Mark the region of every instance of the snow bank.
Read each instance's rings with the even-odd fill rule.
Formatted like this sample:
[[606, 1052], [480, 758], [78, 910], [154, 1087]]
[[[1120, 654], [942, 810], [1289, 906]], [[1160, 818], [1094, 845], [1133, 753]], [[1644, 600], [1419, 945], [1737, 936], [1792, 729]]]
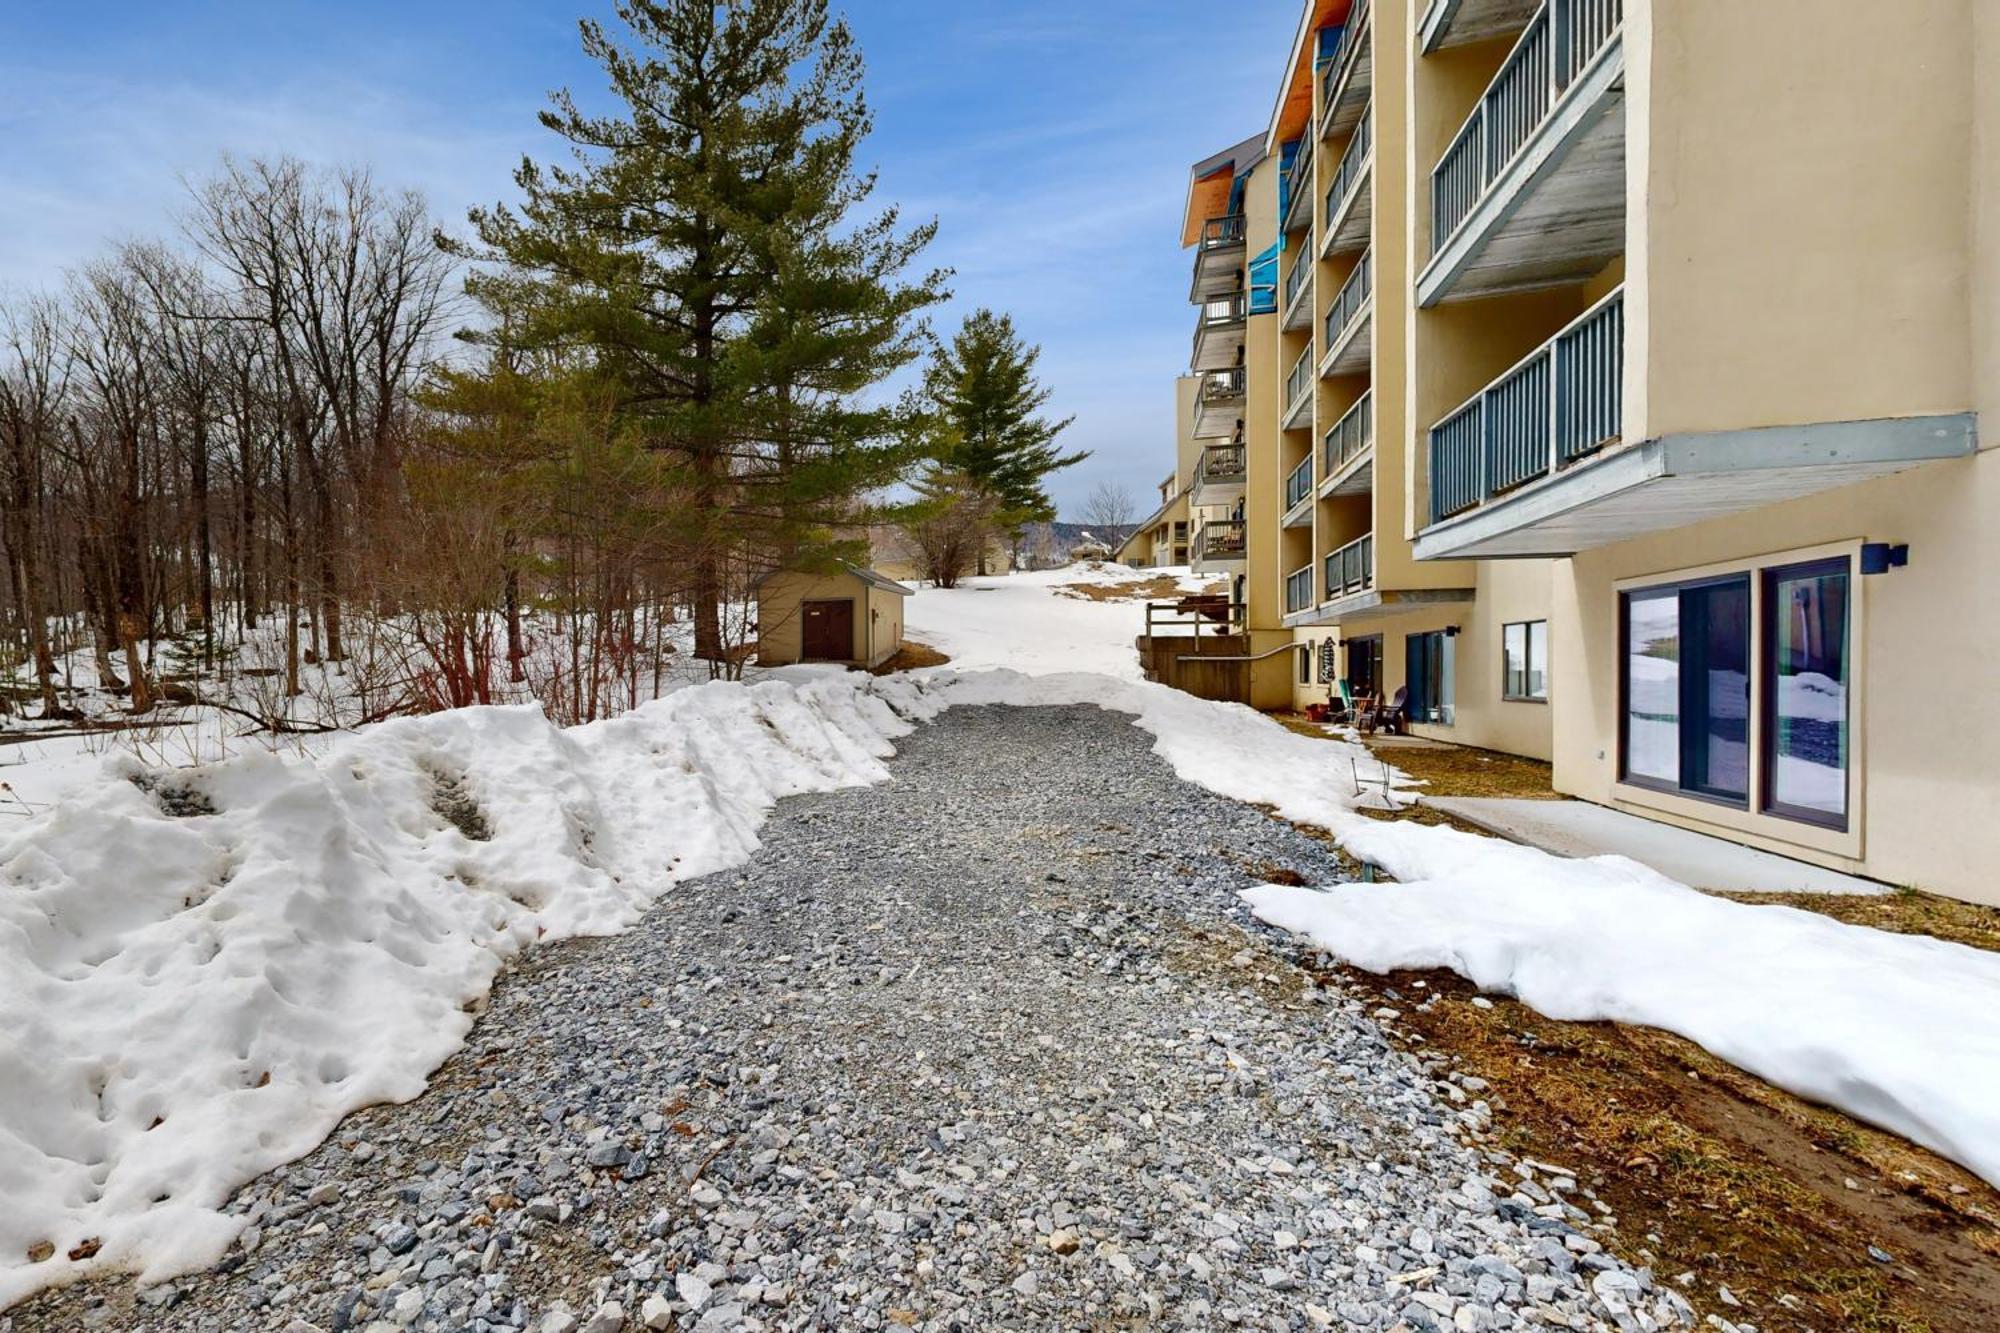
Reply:
[[[387, 723], [341, 740], [317, 760], [257, 754], [195, 769], [151, 769], [122, 756], [85, 792], [0, 839], [0, 1305], [89, 1268], [130, 1269], [153, 1281], [213, 1262], [239, 1226], [217, 1211], [236, 1186], [315, 1147], [350, 1110], [420, 1094], [427, 1074], [460, 1044], [501, 963], [537, 940], [621, 929], [672, 883], [744, 861], [765, 811], [784, 795], [883, 781], [892, 740], [928, 711], [918, 685], [806, 670], [781, 682], [693, 687], [610, 721], [560, 731], [531, 706], [473, 709]], [[67, 1255], [97, 1242], [96, 1257]]]
[[[1252, 710], [1105, 673], [937, 670], [879, 679], [825, 668], [782, 668], [760, 683], [695, 685], [612, 720], [563, 731], [531, 707], [482, 708], [390, 722], [338, 740], [320, 756], [251, 755], [195, 768], [155, 768], [119, 758], [72, 798], [0, 838], [0, 1307], [91, 1268], [129, 1270], [155, 1281], [213, 1262], [238, 1230], [219, 1210], [235, 1187], [314, 1148], [349, 1111], [411, 1096], [461, 1041], [501, 965], [539, 940], [623, 929], [675, 883], [747, 860], [766, 812], [779, 797], [885, 781], [894, 740], [951, 706], [1090, 704], [1129, 714], [1183, 779], [1331, 831], [1347, 849], [1407, 883], [1324, 892], [1266, 887], [1248, 895], [1256, 912], [1368, 968], [1445, 965], [1558, 1017], [1619, 1019], [1671, 1028], [1770, 1080], [1900, 1131], [2000, 1180], [2000, 1029], [1976, 1021], [2000, 991], [2000, 960], [1968, 949], [1704, 897], [1618, 857], [1569, 862], [1494, 839], [1356, 814], [1382, 767], [1361, 745], [1295, 734]], [[1132, 604], [1066, 603], [1129, 615]]]
[[2000, 1184], [2000, 1026], [1982, 1019], [2000, 998], [2000, 955], [1926, 937], [1889, 933], [1786, 907], [1745, 905], [1693, 891], [1624, 858], [1567, 859], [1446, 829], [1423, 829], [1431, 854], [1405, 853], [1395, 872], [1415, 882], [1318, 890], [1266, 885], [1244, 895], [1257, 915], [1368, 971], [1446, 967], [1490, 991], [1509, 993], [1550, 1018], [1642, 1024], [1672, 1031], [1777, 1086], [1903, 1135]]

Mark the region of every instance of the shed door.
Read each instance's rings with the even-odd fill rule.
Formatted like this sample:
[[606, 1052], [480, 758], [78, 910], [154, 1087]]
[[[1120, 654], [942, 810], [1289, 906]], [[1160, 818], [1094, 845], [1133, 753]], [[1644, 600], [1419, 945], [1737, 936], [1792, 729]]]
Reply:
[[847, 661], [854, 659], [854, 604], [851, 600], [803, 601], [802, 657], [806, 660]]

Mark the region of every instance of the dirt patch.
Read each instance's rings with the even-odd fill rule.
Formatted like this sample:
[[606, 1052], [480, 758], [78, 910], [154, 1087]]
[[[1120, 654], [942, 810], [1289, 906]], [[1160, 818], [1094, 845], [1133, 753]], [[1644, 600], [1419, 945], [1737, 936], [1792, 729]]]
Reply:
[[896, 654], [877, 666], [869, 669], [871, 675], [884, 676], [898, 672], [945, 665], [951, 661], [949, 656], [930, 646], [914, 640], [906, 639]]
[[[1080, 583], [1056, 585], [1055, 591], [1060, 595], [1101, 602], [1175, 599], [1196, 594], [1184, 592], [1177, 577], [1162, 575], [1151, 575], [1117, 583]], [[1203, 589], [1203, 593], [1222, 594], [1226, 590], [1223, 584], [1217, 583]]]
[[[1769, 1330], [1842, 1329], [1990, 1333], [2000, 1322], [2000, 1195], [1970, 1173], [1902, 1140], [1763, 1084], [1679, 1037], [1652, 1029], [1552, 1021], [1504, 997], [1474, 1005], [1475, 988], [1449, 971], [1407, 972], [1381, 977], [1342, 968], [1338, 979], [1402, 1010], [1391, 1028], [1399, 1041], [1454, 1058], [1459, 1069], [1488, 1082], [1483, 1095], [1496, 1112], [1492, 1134], [1508, 1151], [1581, 1170], [1617, 1215], [1627, 1259], [1648, 1265], [1702, 1311]], [[1427, 996], [1439, 997], [1427, 1010], [1410, 1007]]]
[[1717, 894], [1747, 904], [1788, 906], [1828, 916], [1841, 921], [1897, 933], [1924, 935], [2000, 953], [2000, 909], [1967, 903], [1908, 888], [1878, 896], [1764, 893], [1731, 893]]

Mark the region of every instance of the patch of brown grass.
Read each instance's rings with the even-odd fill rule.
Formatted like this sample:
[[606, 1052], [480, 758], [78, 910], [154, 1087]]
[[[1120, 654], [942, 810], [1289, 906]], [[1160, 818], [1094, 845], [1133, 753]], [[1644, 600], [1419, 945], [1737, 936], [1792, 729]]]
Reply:
[[[1985, 1333], [2000, 1326], [2000, 1194], [1963, 1170], [1911, 1144], [1767, 1085], [1676, 1036], [1651, 1029], [1549, 1020], [1515, 1001], [1496, 997], [1490, 1010], [1469, 1003], [1475, 988], [1450, 972], [1399, 973], [1383, 978], [1342, 968], [1338, 980], [1403, 1010], [1393, 1029], [1401, 1039], [1488, 1082], [1484, 1096], [1496, 1112], [1491, 1136], [1510, 1151], [1581, 1171], [1617, 1216], [1621, 1247], [1706, 1312], [1767, 1329], [1930, 1330], [1934, 1333]], [[1426, 1012], [1408, 1007], [1426, 994], [1442, 997]], [[1729, 1308], [1718, 1295], [1725, 1285], [1742, 1305]], [[1892, 1257], [1886, 1265], [1870, 1257], [1871, 1244]]]
[[[1413, 746], [1380, 743], [1376, 738], [1362, 737], [1377, 761], [1425, 783], [1421, 788], [1399, 790], [1396, 794], [1400, 808], [1393, 810], [1362, 808], [1359, 813], [1388, 822], [1409, 822], [1447, 827], [1489, 836], [1488, 832], [1459, 818], [1413, 800], [1414, 796], [1478, 796], [1561, 799], [1551, 788], [1551, 765], [1537, 760], [1459, 745]], [[1338, 739], [1299, 713], [1281, 712], [1268, 714], [1274, 721], [1299, 734], [1322, 740]], [[1372, 784], [1381, 775], [1378, 768], [1360, 774]]]
[[[1177, 578], [1164, 575], [1139, 575], [1135, 570], [1135, 577], [1129, 581], [1114, 583], [1091, 582], [1056, 585], [1055, 591], [1060, 595], [1101, 602], [1175, 599], [1192, 594], [1184, 593]], [[1225, 585], [1218, 583], [1202, 590], [1209, 593], [1222, 593]]]
[[1752, 904], [1790, 906], [1853, 924], [1868, 926], [1896, 933], [1926, 935], [1989, 951], [2000, 952], [2000, 909], [1967, 903], [1912, 889], [1902, 889], [1879, 896], [1770, 893], [1726, 893], [1717, 895]]
[[872, 675], [883, 676], [899, 672], [948, 664], [951, 660], [949, 656], [930, 646], [915, 640], [905, 639], [897, 653], [878, 666], [868, 669]]

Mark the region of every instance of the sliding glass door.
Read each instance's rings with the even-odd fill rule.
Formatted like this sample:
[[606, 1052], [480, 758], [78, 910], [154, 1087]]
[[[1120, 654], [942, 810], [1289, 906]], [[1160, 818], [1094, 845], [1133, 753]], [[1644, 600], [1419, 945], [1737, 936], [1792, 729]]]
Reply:
[[1771, 813], [1837, 828], [1846, 826], [1849, 763], [1850, 623], [1848, 560], [1844, 557], [1764, 571], [1765, 639], [1770, 659], [1764, 694], [1764, 805]]
[[1745, 575], [1630, 592], [1623, 597], [1624, 680], [1623, 775], [1625, 780], [1745, 806], [1749, 795], [1750, 641], [1751, 606], [1749, 577]]

